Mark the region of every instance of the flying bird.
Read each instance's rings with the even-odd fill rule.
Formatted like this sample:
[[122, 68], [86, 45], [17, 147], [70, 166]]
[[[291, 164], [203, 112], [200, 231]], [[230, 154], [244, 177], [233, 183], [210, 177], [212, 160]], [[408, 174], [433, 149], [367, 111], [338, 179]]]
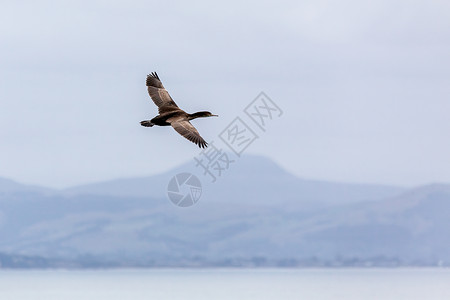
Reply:
[[151, 127], [155, 125], [162, 126], [171, 126], [181, 135], [201, 148], [206, 148], [208, 144], [200, 135], [196, 128], [188, 121], [202, 117], [206, 117], [217, 116], [208, 111], [202, 111], [191, 114], [187, 113], [178, 107], [164, 87], [156, 72], [153, 72], [147, 76], [146, 83], [150, 97], [158, 108], [159, 115], [150, 120], [145, 120], [140, 122], [141, 125], [147, 127]]

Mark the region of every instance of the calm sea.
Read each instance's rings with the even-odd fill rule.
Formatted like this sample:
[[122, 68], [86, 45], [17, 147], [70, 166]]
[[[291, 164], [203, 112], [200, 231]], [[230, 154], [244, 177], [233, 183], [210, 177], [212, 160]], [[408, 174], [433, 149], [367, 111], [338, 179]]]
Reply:
[[149, 270], [120, 270], [74, 271], [55, 270], [43, 271], [0, 270], [0, 300], [74, 300], [93, 299], [97, 300], [184, 299], [207, 300], [214, 299], [306, 299], [329, 300], [344, 299], [385, 300], [418, 299], [423, 300], [450, 299], [450, 269], [280, 269], [209, 269], [205, 270], [191, 269], [153, 269]]

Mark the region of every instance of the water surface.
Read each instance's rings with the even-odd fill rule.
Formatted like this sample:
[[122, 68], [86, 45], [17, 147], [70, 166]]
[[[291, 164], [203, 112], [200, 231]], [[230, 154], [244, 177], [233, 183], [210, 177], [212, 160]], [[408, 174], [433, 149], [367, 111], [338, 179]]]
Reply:
[[0, 299], [11, 300], [75, 300], [93, 299], [98, 300], [147, 299], [194, 299], [198, 300], [209, 299], [288, 299], [334, 300], [338, 299], [391, 300], [406, 299], [410, 300], [437, 299], [450, 299], [450, 269], [243, 269], [149, 269], [144, 270], [95, 270], [83, 271], [47, 270], [0, 270]]

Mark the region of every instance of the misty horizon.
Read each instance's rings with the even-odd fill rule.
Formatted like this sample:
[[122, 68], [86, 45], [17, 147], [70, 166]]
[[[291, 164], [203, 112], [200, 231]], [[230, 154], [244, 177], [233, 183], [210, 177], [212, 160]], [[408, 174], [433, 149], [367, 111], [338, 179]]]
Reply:
[[[166, 174], [176, 175], [180, 171], [190, 169], [195, 163], [194, 159], [191, 159], [168, 169], [153, 173], [132, 175], [133, 176], [114, 177], [110, 178], [106, 177], [102, 179], [91, 181], [83, 181], [67, 186], [58, 186], [38, 184], [20, 181], [8, 176], [0, 176], [0, 179], [7, 180], [11, 180], [19, 184], [23, 185], [41, 187], [51, 189], [56, 191], [60, 190], [64, 190], [81, 186], [100, 183], [118, 181], [116, 180], [146, 178]], [[331, 182], [341, 184], [371, 185], [378, 186], [389, 186], [403, 188], [410, 188], [433, 185], [446, 184], [450, 184], [450, 182], [440, 182], [440, 181], [420, 183], [416, 185], [405, 185], [384, 183], [370, 182], [347, 181], [337, 180], [332, 180], [320, 178], [302, 177], [296, 175], [278, 164], [276, 166], [287, 172], [301, 180], [305, 180], [321, 182]], [[247, 154], [240, 158], [244, 160], [248, 157], [252, 158], [259, 157], [270, 160], [272, 158], [261, 155]], [[233, 155], [230, 151], [228, 154]]]

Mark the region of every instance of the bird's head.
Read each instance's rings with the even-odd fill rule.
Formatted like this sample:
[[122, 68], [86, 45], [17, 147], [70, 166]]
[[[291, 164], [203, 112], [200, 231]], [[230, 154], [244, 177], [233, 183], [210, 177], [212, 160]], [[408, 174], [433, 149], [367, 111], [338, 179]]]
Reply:
[[217, 117], [219, 116], [211, 113], [212, 112], [207, 111], [203, 112], [201, 112], [205, 114], [202, 116], [206, 117], [210, 117], [213, 116]]
[[197, 112], [189, 115], [189, 120], [191, 120], [196, 118], [209, 117], [214, 116], [218, 117], [218, 115], [215, 115], [208, 111], [199, 111], [201, 112]]

